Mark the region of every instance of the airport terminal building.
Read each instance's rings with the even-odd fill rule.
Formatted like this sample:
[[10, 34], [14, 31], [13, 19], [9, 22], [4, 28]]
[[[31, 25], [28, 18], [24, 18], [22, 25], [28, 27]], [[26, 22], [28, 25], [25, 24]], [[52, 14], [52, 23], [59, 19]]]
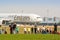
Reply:
[[41, 24], [49, 25], [53, 25], [55, 23], [60, 24], [60, 18], [58, 17], [48, 18], [50, 17], [44, 17], [42, 22], [41, 20]]

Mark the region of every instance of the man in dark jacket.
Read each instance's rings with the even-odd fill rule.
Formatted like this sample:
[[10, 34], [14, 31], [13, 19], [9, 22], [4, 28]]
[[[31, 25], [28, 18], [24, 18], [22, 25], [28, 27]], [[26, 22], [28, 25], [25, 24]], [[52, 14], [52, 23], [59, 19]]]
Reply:
[[16, 28], [16, 23], [14, 23], [13, 26], [13, 30], [17, 29]]
[[16, 23], [12, 23], [9, 25], [10, 29], [10, 33], [13, 34], [13, 30], [14, 32], [16, 28]]
[[33, 33], [33, 26], [31, 29], [31, 33]]
[[17, 26], [15, 22], [13, 25], [13, 34], [17, 33], [16, 32], [16, 26]]
[[57, 33], [57, 24], [55, 22], [54, 27], [54, 33]]
[[12, 23], [9, 25], [10, 29], [10, 34], [13, 34], [13, 23]]
[[34, 32], [36, 35], [37, 31], [37, 23], [35, 23], [34, 28]]

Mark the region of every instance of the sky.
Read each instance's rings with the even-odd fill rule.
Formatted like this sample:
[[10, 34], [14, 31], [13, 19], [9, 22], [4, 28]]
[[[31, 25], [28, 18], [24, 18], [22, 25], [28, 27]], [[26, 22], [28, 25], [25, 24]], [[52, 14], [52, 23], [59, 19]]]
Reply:
[[23, 9], [23, 13], [34, 13], [40, 15], [42, 17], [60, 17], [59, 13], [60, 15], [60, 0], [0, 0], [0, 14], [9, 13], [22, 13], [22, 11]]

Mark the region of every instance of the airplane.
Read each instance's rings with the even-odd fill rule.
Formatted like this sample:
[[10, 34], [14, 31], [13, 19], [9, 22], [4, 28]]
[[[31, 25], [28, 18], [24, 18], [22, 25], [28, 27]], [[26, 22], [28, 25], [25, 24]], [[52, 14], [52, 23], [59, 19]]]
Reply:
[[[33, 13], [0, 13], [0, 24], [6, 24], [7, 23], [8, 24], [8, 21], [10, 24], [11, 22], [22, 23], [23, 24], [25, 23], [26, 24], [27, 23], [27, 24], [32, 24], [32, 23], [39, 23], [44, 20], [40, 17], [41, 16]], [[6, 21], [4, 22], [4, 21]], [[5, 22], [7, 22], [5, 23]]]

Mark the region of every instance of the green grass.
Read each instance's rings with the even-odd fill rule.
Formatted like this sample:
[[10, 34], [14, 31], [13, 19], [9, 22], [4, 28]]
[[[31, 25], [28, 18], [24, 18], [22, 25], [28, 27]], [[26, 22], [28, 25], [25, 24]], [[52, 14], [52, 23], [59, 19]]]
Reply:
[[0, 40], [60, 40], [60, 35], [54, 34], [0, 34]]

